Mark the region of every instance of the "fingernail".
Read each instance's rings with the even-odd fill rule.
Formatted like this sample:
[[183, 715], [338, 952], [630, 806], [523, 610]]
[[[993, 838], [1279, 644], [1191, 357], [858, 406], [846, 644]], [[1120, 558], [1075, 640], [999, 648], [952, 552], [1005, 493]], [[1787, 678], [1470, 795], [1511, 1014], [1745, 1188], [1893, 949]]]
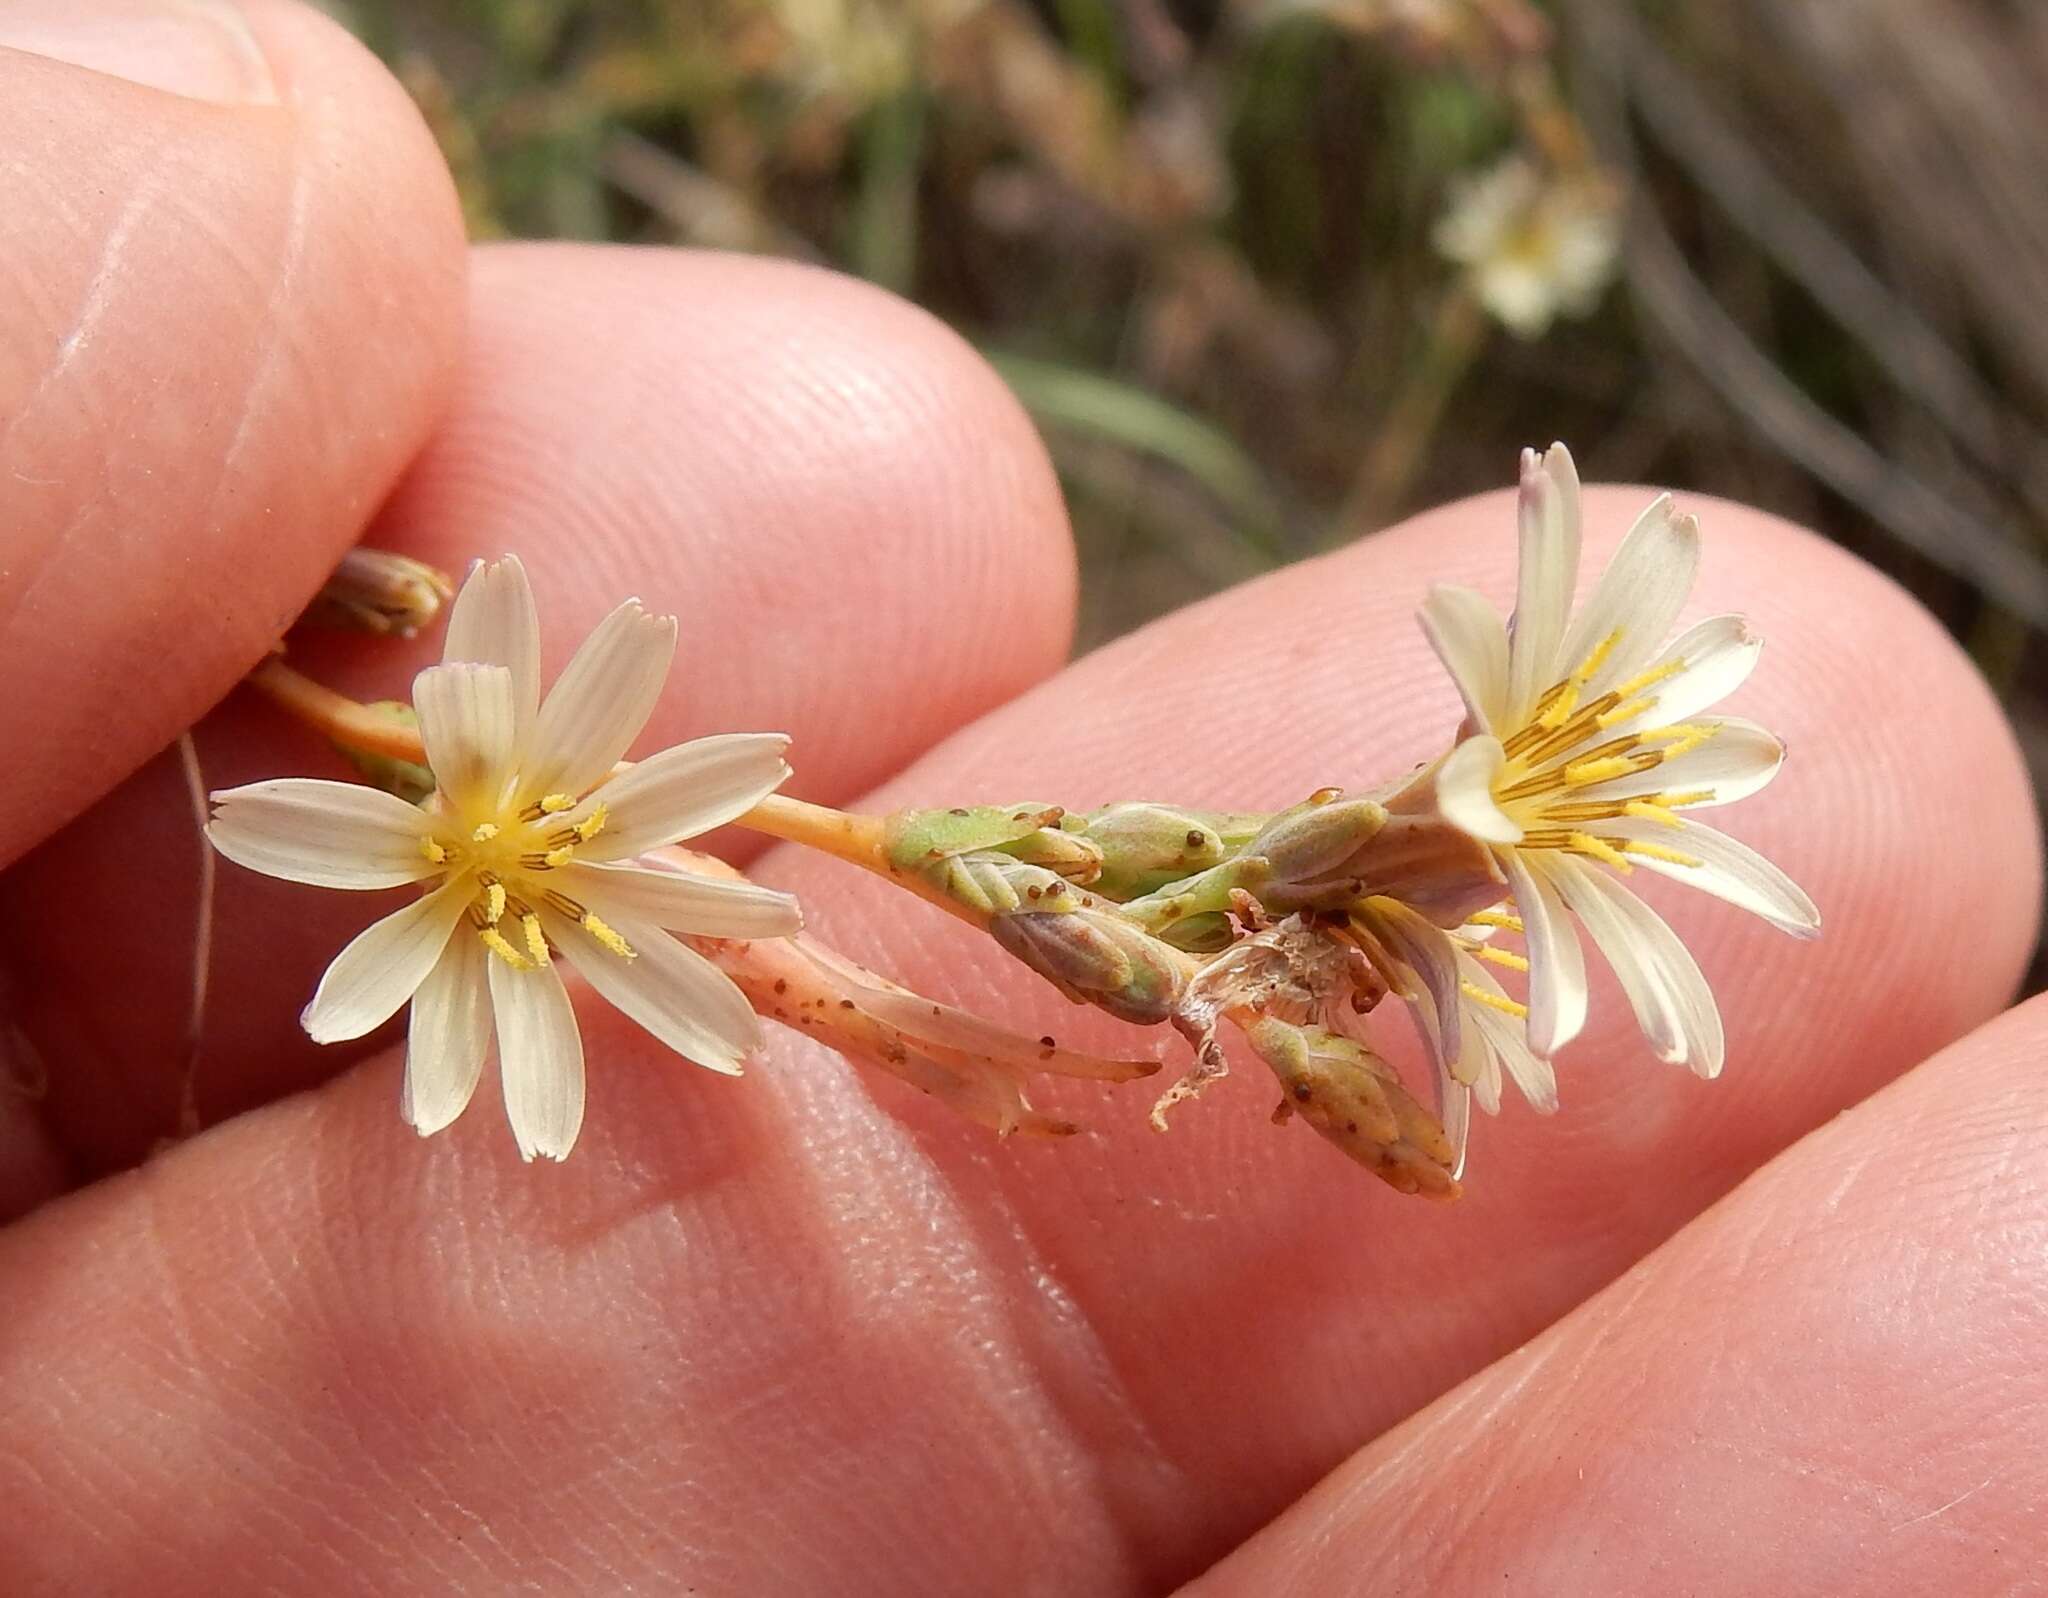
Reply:
[[21, 50], [194, 99], [227, 104], [273, 103], [277, 94], [268, 61], [241, 11], [228, 0], [7, 0], [0, 8], [0, 47]]

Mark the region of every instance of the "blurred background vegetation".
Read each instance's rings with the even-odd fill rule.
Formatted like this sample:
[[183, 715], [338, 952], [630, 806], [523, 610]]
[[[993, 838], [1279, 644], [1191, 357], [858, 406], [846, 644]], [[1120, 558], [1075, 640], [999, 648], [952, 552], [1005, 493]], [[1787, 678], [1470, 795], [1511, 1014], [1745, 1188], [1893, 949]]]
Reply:
[[986, 351], [1038, 420], [1064, 477], [1084, 566], [1083, 648], [1254, 572], [1357, 536], [1422, 506], [1505, 482], [1520, 445], [1564, 436], [1589, 477], [1647, 481], [1745, 499], [1820, 529], [1904, 582], [1955, 632], [2010, 708], [2042, 791], [2048, 781], [2048, 124], [2048, 5], [2028, 0], [1012, 0], [334, 0], [330, 7], [388, 60], [420, 102], [451, 160], [474, 234], [679, 243], [798, 256], [862, 275], [926, 305]]

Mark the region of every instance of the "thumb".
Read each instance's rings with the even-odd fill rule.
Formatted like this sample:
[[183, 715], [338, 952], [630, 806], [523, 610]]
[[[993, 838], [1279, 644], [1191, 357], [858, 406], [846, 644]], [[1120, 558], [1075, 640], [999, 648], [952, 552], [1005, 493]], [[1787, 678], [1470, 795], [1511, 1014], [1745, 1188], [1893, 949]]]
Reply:
[[8, 263], [0, 342], [0, 731], [11, 769], [0, 791], [0, 864], [12, 859], [106, 791], [224, 694], [295, 614], [423, 441], [447, 391], [460, 338], [464, 260], [458, 209], [432, 140], [397, 84], [335, 24], [287, 0], [10, 0], [0, 7], [0, 259]]

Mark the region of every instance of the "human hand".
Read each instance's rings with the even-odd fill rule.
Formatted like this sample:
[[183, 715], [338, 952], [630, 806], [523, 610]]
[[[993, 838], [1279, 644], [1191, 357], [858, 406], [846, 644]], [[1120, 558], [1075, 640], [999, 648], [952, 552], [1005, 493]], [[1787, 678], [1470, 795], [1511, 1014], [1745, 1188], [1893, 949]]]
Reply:
[[[178, 40], [107, 10], [90, 60], [183, 64], [277, 104], [185, 99], [36, 56], [0, 52], [0, 140], [15, 174], [0, 228], [19, 288], [0, 335], [7, 681], [4, 919], [17, 1008], [49, 1058], [49, 1096], [1, 1122], [0, 1345], [0, 1566], [11, 1592], [1154, 1592], [1205, 1569], [1208, 1593], [1373, 1590], [1997, 1591], [2022, 1586], [2043, 1556], [2040, 1338], [2048, 1326], [2048, 1111], [2038, 1002], [1996, 1020], [2030, 943], [2041, 869], [2029, 794], [1998, 712], [1952, 645], [1908, 599], [1834, 548], [1756, 513], [1710, 504], [1696, 613], [1744, 608], [1772, 643], [1737, 705], [1787, 735], [1793, 763], [1734, 823], [1821, 903], [1828, 937], [1801, 947], [1704, 898], [1660, 896], [1721, 995], [1731, 1064], [1713, 1085], [1655, 1065], [1610, 987], [1561, 1067], [1563, 1112], [1482, 1122], [1463, 1202], [1402, 1203], [1298, 1129], [1265, 1125], [1271, 1090], [1246, 1075], [1151, 1133], [1147, 1091], [1061, 1095], [1097, 1137], [1002, 1146], [783, 1032], [742, 1082], [690, 1070], [600, 1004], [586, 1007], [591, 1109], [566, 1166], [522, 1166], [488, 1104], [425, 1144], [398, 1122], [398, 1050], [314, 1051], [294, 1017], [345, 934], [384, 906], [221, 869], [198, 1137], [127, 1171], [174, 1122], [201, 846], [175, 756], [114, 787], [253, 665], [395, 483], [368, 536], [446, 566], [509, 548], [534, 571], [552, 664], [624, 592], [681, 615], [679, 664], [648, 744], [737, 727], [790, 731], [800, 795], [883, 806], [945, 794], [1168, 794], [1191, 803], [1282, 803], [1339, 773], [1370, 781], [1436, 749], [1458, 713], [1410, 614], [1429, 580], [1468, 580], [1501, 600], [1513, 567], [1508, 496], [1472, 500], [1198, 607], [1064, 669], [1074, 578], [1056, 487], [1032, 433], [992, 375], [930, 319], [855, 283], [779, 264], [669, 252], [493, 247], [465, 260], [445, 174], [398, 89], [331, 25], [287, 5], [249, 6], [257, 57]], [[749, 871], [801, 894], [814, 929], [885, 973], [1063, 1040], [1127, 1051], [1130, 1034], [1061, 1002], [980, 941], [832, 862], [769, 851]], [[266, 706], [233, 698], [197, 729], [208, 785], [344, 768]], [[387, 696], [435, 652], [339, 639], [304, 657], [342, 687]], [[1641, 502], [1635, 492], [1588, 494], [1591, 569]]]

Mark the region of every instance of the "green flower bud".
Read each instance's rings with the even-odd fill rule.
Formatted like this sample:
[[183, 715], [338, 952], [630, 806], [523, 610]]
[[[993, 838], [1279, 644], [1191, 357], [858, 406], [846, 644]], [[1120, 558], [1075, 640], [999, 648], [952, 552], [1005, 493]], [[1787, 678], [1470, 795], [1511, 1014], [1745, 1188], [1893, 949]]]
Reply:
[[1100, 850], [1103, 862], [1095, 891], [1119, 901], [1138, 897], [1222, 863], [1229, 848], [1217, 827], [1201, 814], [1155, 803], [1135, 802], [1110, 806], [1085, 819], [1083, 835]]
[[890, 864], [900, 870], [918, 871], [952, 855], [997, 849], [1030, 837], [1043, 829], [1056, 828], [1065, 814], [1063, 807], [1031, 803], [1007, 805], [899, 811], [887, 818], [885, 839]]

